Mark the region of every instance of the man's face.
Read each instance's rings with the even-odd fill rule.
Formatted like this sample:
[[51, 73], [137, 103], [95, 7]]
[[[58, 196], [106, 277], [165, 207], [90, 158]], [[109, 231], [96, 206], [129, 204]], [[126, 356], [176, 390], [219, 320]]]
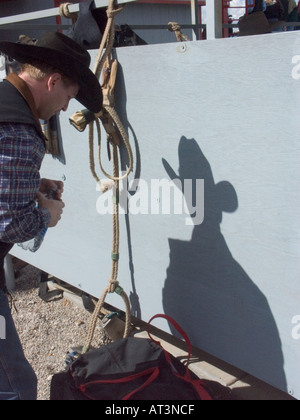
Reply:
[[67, 111], [69, 104], [70, 100], [74, 98], [78, 95], [79, 90], [79, 86], [77, 83], [70, 85], [66, 85], [63, 80], [61, 75], [57, 73], [49, 77], [47, 84], [47, 89], [43, 98], [41, 105], [38, 110], [40, 119], [49, 120], [53, 116], [63, 111]]

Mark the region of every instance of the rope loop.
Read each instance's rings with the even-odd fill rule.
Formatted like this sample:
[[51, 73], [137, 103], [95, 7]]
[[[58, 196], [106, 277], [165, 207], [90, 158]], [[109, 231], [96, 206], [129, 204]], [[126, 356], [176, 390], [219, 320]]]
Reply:
[[[92, 342], [97, 321], [98, 317], [105, 302], [106, 297], [109, 292], [109, 285], [104, 291], [97, 303], [93, 314], [92, 316], [91, 325], [89, 330], [87, 339], [86, 343], [83, 348], [82, 352], [83, 354], [88, 352], [90, 348]], [[123, 301], [125, 308], [125, 312], [126, 316], [124, 333], [123, 338], [127, 338], [129, 336], [131, 328], [131, 315], [130, 302], [128, 296], [120, 286], [117, 286], [115, 292], [119, 294]]]

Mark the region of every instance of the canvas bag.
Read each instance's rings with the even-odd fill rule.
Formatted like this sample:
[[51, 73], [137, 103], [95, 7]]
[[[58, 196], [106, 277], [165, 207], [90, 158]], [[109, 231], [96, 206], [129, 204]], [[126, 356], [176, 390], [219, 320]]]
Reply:
[[188, 369], [191, 353], [191, 343], [185, 333], [175, 321], [164, 315], [157, 315], [150, 320], [161, 317], [168, 320], [184, 338], [189, 350], [187, 367], [185, 366], [165, 350], [151, 338], [147, 339], [129, 337], [91, 351], [81, 356], [69, 366], [67, 371], [54, 375], [51, 385], [51, 400], [209, 400], [213, 399], [204, 382], [199, 379]]

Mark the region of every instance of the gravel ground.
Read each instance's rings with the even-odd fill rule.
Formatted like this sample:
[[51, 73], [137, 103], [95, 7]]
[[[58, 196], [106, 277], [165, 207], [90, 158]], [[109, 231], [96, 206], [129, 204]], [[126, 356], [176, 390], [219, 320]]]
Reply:
[[[39, 279], [40, 271], [30, 266], [21, 269], [21, 273], [17, 280], [16, 290], [12, 293], [17, 311], [13, 310], [13, 315], [15, 322], [23, 347], [26, 356], [35, 371], [38, 378], [38, 400], [49, 400], [51, 379], [54, 374], [65, 369], [65, 361], [67, 353], [73, 348], [84, 344], [86, 340], [91, 316], [90, 313], [64, 298], [57, 298], [47, 303], [38, 297], [39, 285]], [[95, 346], [100, 345], [103, 338], [103, 332], [98, 325], [96, 330], [93, 345]]]

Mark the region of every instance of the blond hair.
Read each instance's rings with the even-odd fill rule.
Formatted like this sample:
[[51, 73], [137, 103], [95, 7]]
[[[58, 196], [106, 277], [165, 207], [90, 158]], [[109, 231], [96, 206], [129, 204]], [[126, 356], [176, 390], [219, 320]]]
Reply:
[[77, 83], [76, 81], [69, 77], [65, 75], [59, 70], [49, 65], [44, 63], [40, 63], [36, 62], [31, 64], [27, 63], [21, 65], [20, 72], [21, 73], [25, 72], [29, 74], [30, 77], [37, 81], [41, 81], [42, 80], [46, 77], [52, 75], [50, 74], [58, 73], [62, 76], [62, 80], [66, 87], [68, 87], [73, 85]]

